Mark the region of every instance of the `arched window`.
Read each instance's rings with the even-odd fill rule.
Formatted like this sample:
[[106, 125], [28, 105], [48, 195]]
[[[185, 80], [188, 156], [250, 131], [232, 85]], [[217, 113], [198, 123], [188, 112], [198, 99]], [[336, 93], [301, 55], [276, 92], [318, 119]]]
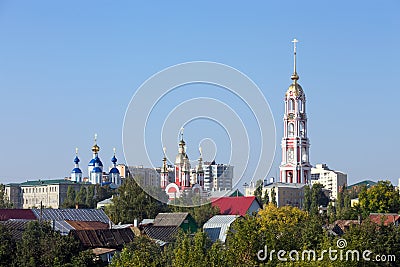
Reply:
[[300, 125], [300, 135], [301, 137], [305, 137], [305, 133], [304, 122], [301, 122]]
[[289, 123], [288, 126], [288, 136], [294, 136], [294, 124], [293, 123]]
[[299, 101], [299, 105], [300, 113], [303, 113], [304, 111], [303, 101], [300, 99]]
[[295, 103], [294, 99], [290, 99], [289, 102], [289, 111], [293, 111], [295, 108]]

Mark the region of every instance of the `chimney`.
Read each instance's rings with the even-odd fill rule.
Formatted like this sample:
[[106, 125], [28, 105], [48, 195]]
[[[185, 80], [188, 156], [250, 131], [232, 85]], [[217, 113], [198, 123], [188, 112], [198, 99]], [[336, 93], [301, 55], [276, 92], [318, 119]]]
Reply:
[[138, 227], [138, 220], [136, 219], [134, 219], [134, 227]]

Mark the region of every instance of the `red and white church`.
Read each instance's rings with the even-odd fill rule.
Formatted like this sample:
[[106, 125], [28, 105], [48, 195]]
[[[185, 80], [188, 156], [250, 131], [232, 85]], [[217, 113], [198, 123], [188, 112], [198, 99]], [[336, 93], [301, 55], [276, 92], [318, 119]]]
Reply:
[[298, 82], [299, 78], [296, 69], [296, 44], [298, 41], [294, 38], [294, 72], [291, 77], [293, 82], [289, 87], [285, 95], [284, 129], [284, 131], [281, 145], [282, 147], [282, 161], [280, 167], [280, 182], [288, 183], [310, 184], [311, 170], [312, 166], [309, 161], [309, 150], [310, 144], [307, 135], [306, 95]]
[[188, 156], [185, 150], [186, 143], [183, 138], [183, 128], [181, 134], [181, 139], [178, 146], [178, 153], [175, 160], [174, 169], [174, 182], [169, 182], [169, 173], [167, 163], [167, 159], [165, 153], [165, 147], [164, 152], [163, 165], [160, 174], [161, 188], [165, 190], [170, 199], [179, 198], [184, 191], [191, 191], [196, 194], [202, 194], [204, 191], [204, 174], [202, 154], [201, 147], [200, 150], [200, 156], [198, 160], [198, 165], [192, 169]]

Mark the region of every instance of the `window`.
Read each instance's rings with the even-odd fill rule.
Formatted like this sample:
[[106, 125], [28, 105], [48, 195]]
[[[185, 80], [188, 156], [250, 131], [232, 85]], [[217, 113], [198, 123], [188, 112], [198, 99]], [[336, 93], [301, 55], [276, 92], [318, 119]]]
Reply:
[[288, 126], [288, 135], [290, 136], [294, 136], [294, 124], [293, 123], [289, 123]]
[[295, 108], [295, 103], [294, 99], [290, 99], [289, 102], [289, 111], [293, 111]]
[[301, 122], [300, 125], [300, 135], [301, 137], [305, 137], [305, 135], [304, 122]]

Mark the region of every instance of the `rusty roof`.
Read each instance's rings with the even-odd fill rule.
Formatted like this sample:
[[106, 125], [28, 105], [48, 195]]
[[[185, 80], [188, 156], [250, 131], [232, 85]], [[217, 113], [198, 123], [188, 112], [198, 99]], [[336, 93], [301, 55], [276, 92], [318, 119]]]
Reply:
[[92, 230], [103, 229], [107, 229], [109, 228], [109, 224], [101, 222], [95, 221], [76, 221], [66, 220], [66, 222], [70, 225], [76, 230]]
[[135, 236], [133, 232], [130, 228], [124, 228], [122, 229], [109, 229], [87, 230], [71, 230], [70, 234], [79, 240], [84, 247], [89, 248], [103, 247], [110, 248], [122, 248], [122, 246], [128, 243], [132, 242]]

